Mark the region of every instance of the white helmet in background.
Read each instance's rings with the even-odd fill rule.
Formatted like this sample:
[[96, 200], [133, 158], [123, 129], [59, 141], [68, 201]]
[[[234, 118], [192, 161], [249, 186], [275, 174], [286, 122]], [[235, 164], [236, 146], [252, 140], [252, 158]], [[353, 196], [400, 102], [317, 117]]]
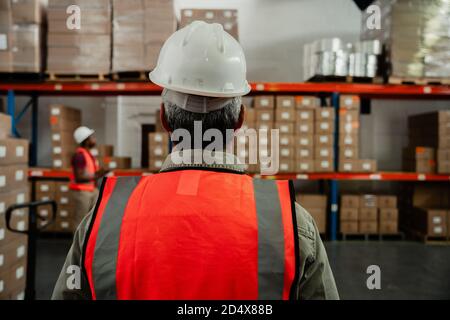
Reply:
[[94, 133], [95, 131], [85, 126], [79, 126], [74, 132], [74, 138], [78, 145], [79, 144], [80, 144]]
[[246, 62], [243, 50], [240, 44], [217, 23], [210, 24], [202, 21], [195, 21], [172, 34], [165, 42], [160, 52], [156, 68], [149, 74], [150, 80], [154, 83], [164, 88], [184, 93], [212, 97], [232, 97], [243, 96], [251, 90], [246, 78]]

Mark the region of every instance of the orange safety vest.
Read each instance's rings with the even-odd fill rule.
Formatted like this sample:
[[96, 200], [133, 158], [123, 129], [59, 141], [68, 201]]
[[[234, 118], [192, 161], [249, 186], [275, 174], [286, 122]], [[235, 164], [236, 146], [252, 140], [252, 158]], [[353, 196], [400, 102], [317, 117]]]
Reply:
[[[86, 170], [89, 174], [94, 175], [99, 170], [99, 166], [97, 161], [87, 149], [81, 147], [77, 147], [76, 153], [81, 153], [85, 159], [86, 165]], [[73, 190], [82, 191], [88, 191], [93, 192], [96, 186], [95, 183], [95, 179], [87, 183], [80, 183], [76, 182], [74, 172], [75, 168], [72, 168], [72, 171], [70, 177], [69, 189]]]
[[248, 175], [195, 169], [166, 172], [143, 177], [109, 177], [104, 179], [83, 247], [83, 268], [88, 280], [93, 299], [168, 299], [172, 300], [199, 299], [217, 300], [222, 299], [271, 299], [278, 300], [294, 298], [298, 279], [299, 261], [298, 240], [293, 185], [290, 181], [252, 179]]

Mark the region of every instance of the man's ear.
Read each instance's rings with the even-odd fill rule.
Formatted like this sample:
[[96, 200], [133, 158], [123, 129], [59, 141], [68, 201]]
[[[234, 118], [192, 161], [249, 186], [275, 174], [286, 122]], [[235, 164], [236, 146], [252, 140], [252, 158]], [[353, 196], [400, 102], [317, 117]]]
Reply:
[[234, 129], [235, 131], [241, 128], [243, 124], [245, 117], [245, 112], [246, 108], [242, 103], [241, 106], [238, 122], [236, 124]]
[[165, 108], [163, 103], [161, 103], [160, 110], [160, 120], [165, 130], [169, 133], [171, 133], [172, 130], [171, 129], [167, 122], [165, 115]]

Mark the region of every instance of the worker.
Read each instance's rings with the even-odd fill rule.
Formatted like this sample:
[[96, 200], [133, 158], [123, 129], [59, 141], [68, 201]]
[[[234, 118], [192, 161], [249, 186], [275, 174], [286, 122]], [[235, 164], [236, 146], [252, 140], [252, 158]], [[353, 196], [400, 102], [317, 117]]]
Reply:
[[[293, 184], [289, 181], [253, 179], [245, 173], [245, 166], [237, 161], [232, 165], [220, 160], [236, 157], [223, 150], [211, 154], [216, 163], [203, 158], [202, 163], [184, 162], [179, 164], [173, 154], [181, 152], [195, 155], [204, 151], [199, 149], [177, 150], [176, 132], [189, 132], [194, 135], [194, 121], [201, 121], [204, 131], [215, 128], [225, 134], [228, 129], [239, 130], [245, 116], [245, 109], [240, 99], [251, 90], [246, 78], [246, 60], [240, 44], [219, 25], [196, 21], [168, 37], [162, 48], [156, 67], [150, 74], [151, 81], [163, 87], [161, 117], [164, 128], [170, 133], [175, 145], [173, 152], [165, 160], [160, 173], [141, 177], [113, 177], [104, 179], [96, 207], [83, 221], [78, 229], [53, 293], [53, 299], [272, 299], [339, 299], [338, 294], [326, 252], [315, 223], [305, 209], [295, 202]], [[68, 285], [73, 277], [73, 264], [80, 267], [79, 286]]]
[[96, 146], [96, 140], [94, 134], [94, 130], [84, 126], [79, 126], [74, 132], [74, 138], [78, 146], [71, 162], [72, 168], [69, 187], [73, 199], [75, 204], [75, 219], [74, 223], [78, 226], [78, 225], [94, 206], [98, 195], [98, 189], [96, 185], [97, 179], [101, 177], [104, 173], [103, 169], [99, 169], [98, 161], [95, 159], [90, 150]]

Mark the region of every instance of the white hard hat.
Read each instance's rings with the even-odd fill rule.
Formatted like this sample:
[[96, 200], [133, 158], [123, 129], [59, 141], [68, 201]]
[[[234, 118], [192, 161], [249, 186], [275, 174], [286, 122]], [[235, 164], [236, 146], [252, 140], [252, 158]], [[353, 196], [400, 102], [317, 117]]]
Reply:
[[251, 90], [246, 78], [246, 60], [241, 46], [231, 35], [224, 31], [222, 25], [215, 23], [209, 24], [202, 21], [195, 21], [172, 34], [165, 42], [160, 52], [156, 68], [149, 74], [150, 80], [154, 83], [168, 89], [190, 94], [213, 97], [230, 97], [243, 96]]
[[77, 143], [78, 144], [82, 143], [85, 140], [92, 135], [95, 131], [85, 126], [79, 126], [74, 132], [74, 138]]

